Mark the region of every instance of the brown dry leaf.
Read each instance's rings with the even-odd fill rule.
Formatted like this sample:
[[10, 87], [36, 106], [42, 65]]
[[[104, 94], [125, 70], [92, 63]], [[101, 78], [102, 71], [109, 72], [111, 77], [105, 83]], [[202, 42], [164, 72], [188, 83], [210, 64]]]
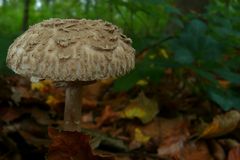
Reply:
[[137, 118], [141, 120], [144, 124], [149, 122], [156, 116], [159, 111], [158, 105], [157, 101], [149, 99], [145, 96], [143, 92], [141, 92], [137, 98], [131, 101], [127, 107], [122, 111], [120, 112], [120, 116], [123, 118], [134, 119], [132, 118]]
[[49, 147], [48, 158], [48, 160], [96, 160], [99, 158], [98, 157], [93, 155], [89, 144], [90, 137], [81, 133], [77, 132], [69, 132], [65, 131], [59, 132], [53, 128], [49, 128], [48, 132], [52, 142]]
[[19, 153], [19, 149], [15, 142], [8, 136], [4, 134], [3, 135], [1, 131], [0, 135], [1, 139], [0, 137], [0, 148], [1, 146], [0, 154], [0, 159], [3, 160], [22, 160], [22, 157], [20, 151]]
[[1, 85], [0, 94], [0, 99], [3, 100], [10, 99], [12, 93], [11, 90], [10, 84], [8, 84], [7, 80], [5, 78], [1, 77], [0, 78], [0, 87]]
[[240, 114], [238, 111], [232, 110], [234, 111], [230, 111], [222, 115], [216, 115], [218, 116], [214, 117], [213, 122], [206, 127], [202, 132], [201, 134], [200, 132], [200, 137], [203, 138], [209, 138], [221, 136], [229, 133], [236, 129], [237, 126], [240, 121]]
[[20, 134], [25, 141], [29, 144], [40, 148], [44, 146], [47, 147], [49, 140], [46, 133], [47, 129], [47, 126], [44, 126], [39, 124], [32, 118], [25, 118], [25, 119], [19, 122], [12, 123], [4, 126], [2, 132], [6, 134], [16, 132]]
[[222, 146], [219, 144], [220, 143], [214, 140], [213, 139], [210, 143], [211, 151], [213, 156], [215, 160], [224, 160], [226, 159], [226, 155], [224, 150]]
[[116, 156], [114, 160], [131, 160], [131, 158], [127, 156], [118, 156], [117, 158]]
[[99, 97], [103, 95], [103, 93], [106, 89], [108, 87], [112, 84], [113, 81], [114, 80], [109, 78], [109, 79], [99, 81], [95, 83], [88, 85], [84, 87], [83, 98], [83, 102], [82, 102], [83, 107], [88, 108], [93, 108], [97, 107], [97, 105], [98, 101], [97, 101]]
[[205, 142], [201, 141], [194, 143], [190, 143], [186, 145], [185, 146], [180, 155], [176, 160], [184, 160], [182, 159], [187, 160], [214, 160], [212, 156], [210, 155], [207, 144]]
[[33, 98], [33, 95], [30, 89], [29, 89], [24, 86], [17, 86], [15, 87], [11, 87], [12, 94], [11, 97], [14, 102], [18, 104], [21, 100], [22, 98], [26, 99], [30, 99]]
[[51, 123], [54, 121], [50, 119], [48, 111], [39, 109], [39, 107], [34, 107], [33, 109], [32, 107], [30, 114], [31, 112], [32, 117], [36, 120], [37, 123], [42, 125], [46, 125], [46, 126], [51, 124]]
[[29, 99], [33, 98], [33, 97], [30, 87], [30, 82], [26, 79], [20, 76], [14, 76], [6, 78], [11, 86], [10, 88], [12, 93], [11, 95], [11, 99], [17, 104], [23, 99], [21, 98], [25, 99]]
[[[127, 130], [132, 140], [135, 136], [135, 128], [139, 128], [140, 129], [142, 134], [147, 137], [151, 137], [150, 138], [149, 142], [145, 145], [146, 149], [151, 151], [154, 149], [158, 148], [158, 155], [160, 158], [171, 157], [177, 156], [183, 147], [184, 149], [184, 145], [190, 135], [188, 128], [188, 124], [189, 124], [188, 120], [180, 117], [180, 118], [169, 119], [163, 118], [155, 118], [149, 123], [143, 126], [139, 125], [128, 125]], [[139, 145], [136, 142], [135, 146]]]
[[226, 80], [218, 80], [219, 85], [223, 88], [225, 89], [229, 88], [230, 84], [230, 82]]
[[82, 100], [82, 105], [86, 108], [90, 109], [91, 108], [96, 108], [98, 103], [96, 99], [92, 99], [85, 97], [83, 97]]
[[87, 113], [84, 113], [81, 118], [81, 121], [84, 123], [92, 123], [93, 121], [93, 112], [91, 111]]
[[229, 151], [228, 155], [228, 159], [226, 160], [240, 160], [240, 145], [238, 146], [233, 148]]
[[229, 138], [227, 139], [221, 139], [217, 141], [224, 147], [224, 149], [230, 150], [228, 149], [231, 149], [240, 145], [238, 141], [234, 139]]
[[107, 105], [114, 106], [114, 108], [118, 108], [121, 109], [125, 107], [125, 105], [129, 103], [129, 96], [125, 93], [112, 94], [110, 93], [111, 94], [106, 94], [103, 98], [103, 105]]
[[188, 121], [182, 118], [177, 118], [173, 119], [161, 119], [160, 123], [161, 127], [160, 137], [159, 142], [160, 140], [159, 146], [157, 151], [159, 157], [177, 157], [181, 154], [180, 153], [184, 147], [185, 142], [186, 142], [190, 135], [188, 128]]
[[98, 127], [102, 126], [104, 123], [113, 121], [115, 119], [119, 117], [119, 114], [118, 113], [113, 111], [111, 106], [108, 105], [107, 107], [106, 105], [100, 117], [97, 117], [96, 120], [97, 124], [95, 125]]
[[0, 119], [6, 122], [9, 122], [14, 120], [20, 117], [24, 112], [18, 108], [8, 107], [0, 107]]
[[127, 156], [118, 155], [115, 153], [111, 153], [107, 151], [99, 150], [93, 150], [93, 154], [95, 155], [99, 155], [97, 156], [101, 157], [101, 160], [132, 160]]
[[33, 134], [27, 131], [21, 130], [19, 130], [19, 134], [24, 138], [27, 143], [33, 145], [38, 148], [43, 148], [41, 147], [47, 148], [49, 144], [50, 141], [49, 140], [47, 137], [40, 137]]

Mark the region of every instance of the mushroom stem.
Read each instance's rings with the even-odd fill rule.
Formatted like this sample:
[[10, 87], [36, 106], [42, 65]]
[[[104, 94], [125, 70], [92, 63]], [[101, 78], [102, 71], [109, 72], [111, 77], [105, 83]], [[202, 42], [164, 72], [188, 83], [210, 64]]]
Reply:
[[77, 82], [68, 83], [68, 84], [66, 88], [65, 101], [64, 120], [64, 131], [76, 131], [80, 132], [81, 130], [80, 123], [81, 119], [81, 115], [82, 97], [82, 89], [83, 85], [81, 83]]

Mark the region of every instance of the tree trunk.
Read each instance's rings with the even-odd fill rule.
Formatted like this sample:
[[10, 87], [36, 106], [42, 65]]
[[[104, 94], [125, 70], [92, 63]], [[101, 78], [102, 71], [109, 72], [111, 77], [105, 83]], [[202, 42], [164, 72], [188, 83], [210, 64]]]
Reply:
[[24, 0], [24, 7], [23, 16], [22, 27], [22, 31], [26, 31], [28, 27], [29, 15], [30, 0]]
[[3, 6], [6, 6], [7, 2], [7, 0], [3, 0], [2, 3], [3, 1]]
[[49, 6], [50, 2], [50, 0], [45, 0], [45, 3], [47, 7]]
[[109, 14], [109, 18], [110, 22], [113, 22], [113, 3], [112, 5], [111, 0], [108, 1]]
[[209, 1], [210, 0], [178, 0], [176, 3], [177, 7], [181, 9], [184, 12], [192, 12], [192, 11], [200, 13], [204, 12], [205, 8], [208, 5]]
[[88, 15], [89, 14], [89, 10], [91, 2], [90, 0], [86, 0], [85, 4], [86, 2], [85, 7], [85, 14]]

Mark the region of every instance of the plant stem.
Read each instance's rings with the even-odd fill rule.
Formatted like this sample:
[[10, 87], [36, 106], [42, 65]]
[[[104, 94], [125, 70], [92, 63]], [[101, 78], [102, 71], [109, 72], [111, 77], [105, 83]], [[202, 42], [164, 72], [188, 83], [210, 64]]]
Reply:
[[78, 82], [70, 82], [66, 88], [65, 102], [64, 119], [64, 131], [76, 131], [80, 132], [81, 130], [80, 124], [81, 118], [81, 114], [82, 96], [82, 84]]

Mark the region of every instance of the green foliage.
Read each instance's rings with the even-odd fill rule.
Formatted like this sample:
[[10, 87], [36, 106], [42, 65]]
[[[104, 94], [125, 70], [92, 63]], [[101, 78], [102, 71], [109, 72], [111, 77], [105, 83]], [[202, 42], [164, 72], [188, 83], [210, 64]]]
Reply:
[[[240, 83], [240, 58], [239, 54], [240, 30], [240, 3], [236, 0], [231, 0], [227, 1], [221, 0], [214, 0], [208, 3], [204, 12], [186, 12], [172, 0], [137, 0], [100, 0], [73, 0], [69, 1], [57, 0], [31, 0], [29, 11], [29, 23], [30, 25], [46, 19], [54, 17], [65, 18], [81, 18], [102, 19], [110, 21], [122, 28], [127, 35], [133, 39], [133, 45], [136, 50], [136, 69], [124, 77], [117, 79], [114, 85], [114, 90], [128, 90], [135, 86], [139, 80], [145, 80], [152, 84], [156, 84], [165, 77], [165, 70], [169, 68], [173, 70], [173, 76], [186, 83], [188, 73], [193, 74], [197, 84], [191, 89], [199, 91], [197, 94], [206, 95], [224, 109], [236, 108], [240, 109], [240, 102], [237, 97], [236, 89]], [[5, 63], [5, 59], [8, 47], [12, 42], [15, 37], [21, 33], [24, 1], [12, 0], [8, 0], [5, 6], [0, 6], [0, 45], [0, 64], [1, 72], [6, 70]], [[230, 86], [226, 88], [222, 87], [219, 83], [221, 79], [229, 82]], [[41, 4], [40, 6], [36, 6], [37, 2]]]
[[16, 37], [16, 35], [14, 35], [19, 33], [3, 33], [1, 34], [0, 35], [0, 73], [5, 74], [12, 73], [6, 66], [6, 61], [5, 63], [6, 55], [7, 51], [9, 47], [13, 41]]
[[230, 90], [222, 90], [214, 88], [209, 87], [207, 91], [208, 94], [210, 98], [214, 101], [225, 110], [228, 110], [234, 108], [239, 109], [240, 100], [239, 98], [239, 94], [237, 94], [237, 93]]
[[[140, 79], [148, 79], [150, 82], [155, 75], [154, 81], [158, 80], [160, 81], [165, 68], [171, 68], [175, 70], [177, 75], [184, 78], [184, 74], [189, 71], [193, 72], [198, 83], [196, 87], [200, 89], [201, 93], [205, 92], [212, 100], [225, 110], [233, 108], [240, 109], [240, 105], [239, 94], [233, 89], [240, 85], [239, 62], [239, 47], [240, 35], [239, 29], [240, 19], [238, 18], [240, 13], [239, 8], [239, 4], [231, 1], [228, 5], [224, 2], [216, 1], [209, 4], [205, 13], [199, 14], [192, 13], [184, 14], [175, 8], [175, 13], [170, 20], [171, 23], [164, 27], [171, 27], [171, 31], [168, 36], [173, 36], [173, 38], [167, 40], [165, 43], [156, 45], [154, 49], [150, 47], [149, 56], [155, 49], [155, 58], [150, 61], [147, 55], [143, 61], [139, 61], [134, 72], [126, 77], [118, 80], [116, 86], [123, 83], [128, 85], [127, 86], [122, 85], [121, 89], [127, 89], [134, 85], [132, 82], [136, 82]], [[156, 48], [163, 48], [167, 50], [170, 58], [159, 57]], [[220, 80], [225, 80], [230, 83], [231, 88], [223, 88], [219, 83]], [[129, 76], [131, 79], [131, 83], [127, 83]], [[148, 39], [144, 39], [145, 43], [149, 43]], [[151, 66], [157, 67], [152, 70]], [[177, 27], [172, 27], [175, 23]], [[165, 28], [167, 32], [169, 28]], [[159, 35], [164, 33], [159, 32]], [[183, 69], [183, 72], [178, 72]]]

